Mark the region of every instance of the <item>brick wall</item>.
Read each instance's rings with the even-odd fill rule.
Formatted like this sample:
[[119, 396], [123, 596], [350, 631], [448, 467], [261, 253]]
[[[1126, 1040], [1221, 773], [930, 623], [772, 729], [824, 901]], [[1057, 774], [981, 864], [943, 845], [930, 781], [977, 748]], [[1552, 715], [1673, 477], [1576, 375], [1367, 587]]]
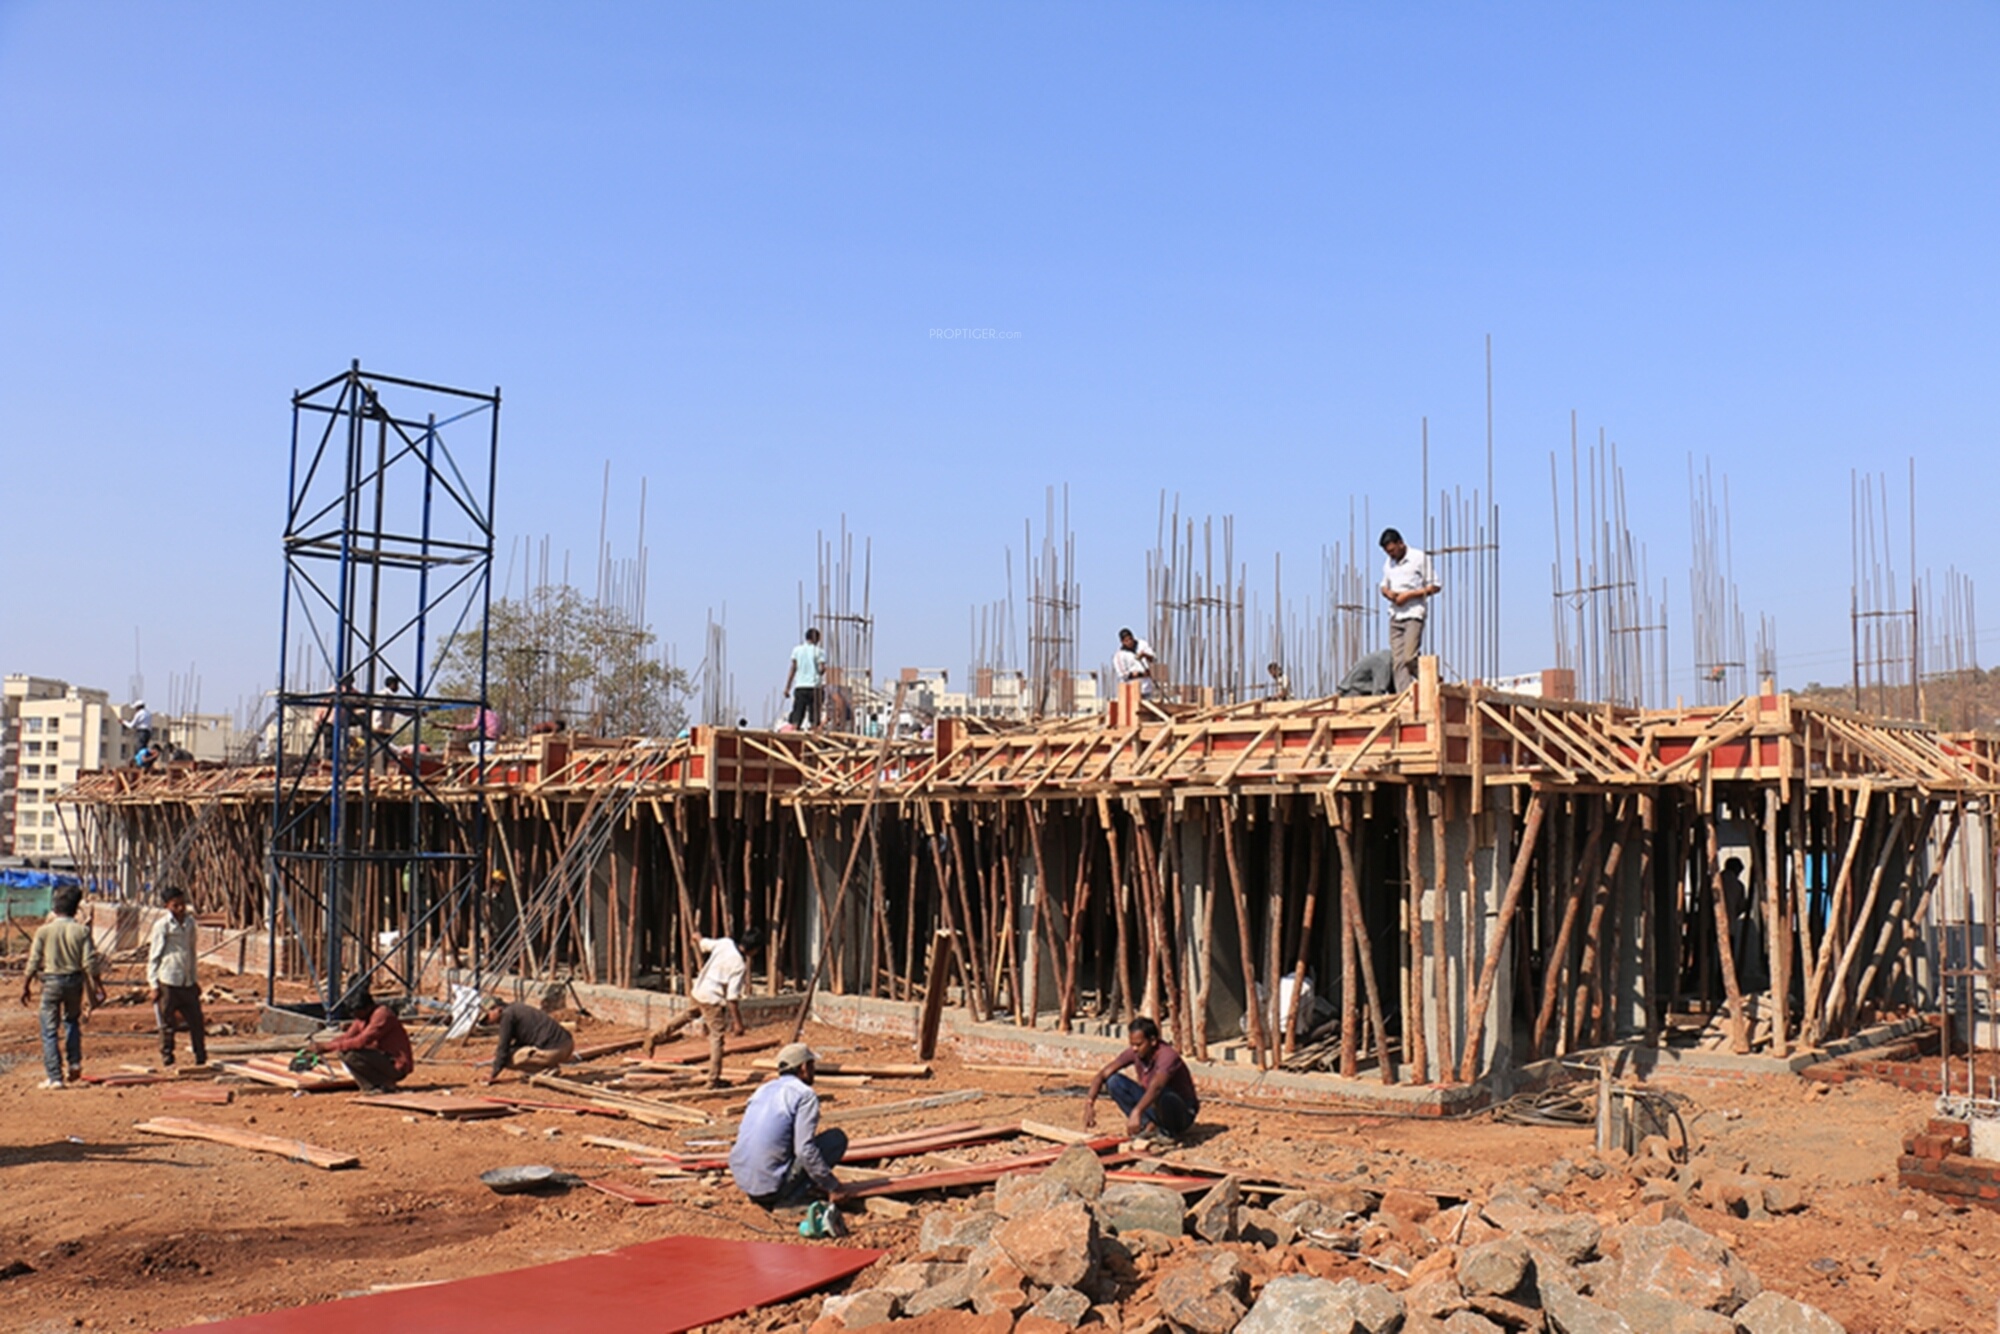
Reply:
[[1924, 1131], [1904, 1137], [1904, 1152], [1898, 1162], [1899, 1185], [1929, 1193], [1958, 1204], [1979, 1207], [2000, 1212], [2000, 1162], [1971, 1157], [1970, 1127], [1965, 1122], [1932, 1118]]

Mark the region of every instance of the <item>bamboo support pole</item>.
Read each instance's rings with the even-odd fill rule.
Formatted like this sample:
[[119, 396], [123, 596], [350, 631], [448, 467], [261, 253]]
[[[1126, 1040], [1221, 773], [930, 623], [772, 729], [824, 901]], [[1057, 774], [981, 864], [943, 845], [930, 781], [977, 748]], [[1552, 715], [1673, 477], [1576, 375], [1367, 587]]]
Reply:
[[1534, 855], [1546, 811], [1545, 796], [1538, 789], [1531, 798], [1520, 842], [1516, 847], [1509, 879], [1499, 909], [1494, 931], [1469, 1009], [1464, 1047], [1459, 1072], [1461, 1082], [1472, 1082], [1477, 1071], [1485, 1022], [1510, 930]]

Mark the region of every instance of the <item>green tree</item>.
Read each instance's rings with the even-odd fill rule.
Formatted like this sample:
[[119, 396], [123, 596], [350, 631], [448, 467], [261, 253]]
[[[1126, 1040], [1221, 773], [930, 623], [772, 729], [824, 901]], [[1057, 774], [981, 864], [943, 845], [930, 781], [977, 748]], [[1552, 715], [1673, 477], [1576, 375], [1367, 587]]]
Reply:
[[[576, 729], [598, 735], [673, 736], [686, 721], [687, 673], [669, 664], [657, 651], [655, 633], [614, 610], [586, 599], [576, 588], [566, 584], [544, 586], [523, 599], [496, 601], [489, 617], [488, 698], [509, 730], [518, 732], [540, 721], [559, 719]], [[444, 693], [471, 696], [478, 694], [478, 640], [470, 634], [457, 636], [440, 654], [437, 673]]]

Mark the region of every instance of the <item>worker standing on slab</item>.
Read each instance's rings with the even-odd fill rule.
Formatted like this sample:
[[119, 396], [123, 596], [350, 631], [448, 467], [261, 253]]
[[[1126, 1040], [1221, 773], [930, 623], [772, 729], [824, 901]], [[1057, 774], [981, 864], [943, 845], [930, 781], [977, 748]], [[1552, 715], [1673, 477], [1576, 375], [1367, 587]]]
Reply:
[[525, 1075], [552, 1070], [571, 1060], [574, 1054], [574, 1034], [540, 1007], [521, 1002], [504, 1003], [495, 995], [486, 1000], [481, 1021], [498, 1027], [496, 1053], [491, 1067], [484, 1076], [485, 1083], [494, 1083], [505, 1069], [513, 1069]]
[[804, 641], [792, 650], [784, 693], [793, 697], [788, 721], [794, 729], [804, 725], [817, 726], [820, 718], [820, 692], [824, 683], [825, 655], [820, 646], [821, 633], [817, 627], [810, 627], [805, 632]]
[[[1166, 1137], [1178, 1139], [1192, 1127], [1199, 1111], [1199, 1099], [1189, 1070], [1176, 1049], [1162, 1041], [1157, 1023], [1149, 1017], [1135, 1017], [1128, 1026], [1128, 1048], [1103, 1066], [1093, 1078], [1086, 1095], [1083, 1123], [1085, 1129], [1095, 1128], [1095, 1105], [1100, 1093], [1107, 1093], [1125, 1114], [1129, 1133], [1136, 1137], [1149, 1125]], [[1129, 1067], [1140, 1077], [1137, 1081], [1120, 1072]]]
[[1380, 536], [1380, 547], [1387, 553], [1380, 593], [1391, 604], [1390, 639], [1394, 689], [1399, 693], [1415, 681], [1429, 598], [1440, 591], [1427, 553], [1407, 545], [1397, 528], [1386, 528]]
[[185, 890], [170, 886], [161, 893], [166, 912], [155, 924], [150, 937], [146, 977], [158, 1024], [162, 1065], [174, 1066], [176, 1022], [184, 1023], [188, 1031], [195, 1064], [206, 1065], [206, 1032], [196, 965], [197, 922], [190, 909]]
[[74, 919], [83, 899], [80, 888], [68, 885], [53, 892], [51, 908], [53, 916], [36, 930], [31, 940], [21, 993], [22, 1006], [31, 1004], [31, 990], [36, 977], [41, 977], [40, 1024], [46, 1080], [42, 1089], [61, 1089], [82, 1079], [81, 1020], [86, 994], [94, 1007], [104, 1004], [105, 992], [98, 975], [102, 964], [89, 928]]
[[395, 1086], [414, 1071], [415, 1058], [407, 1031], [390, 1007], [375, 1000], [367, 985], [363, 982], [345, 1008], [350, 1020], [339, 1036], [331, 1039], [313, 1040], [310, 1045], [314, 1052], [337, 1054], [364, 1093], [394, 1092]]
[[708, 1034], [710, 1047], [708, 1087], [721, 1087], [726, 1032], [739, 1036], [747, 1032], [739, 1006], [747, 973], [745, 954], [754, 952], [762, 943], [762, 933], [755, 927], [747, 927], [742, 934], [742, 947], [728, 937], [697, 938], [700, 949], [708, 956], [690, 991], [691, 1008], [648, 1038], [645, 1050], [649, 1060], [658, 1046], [674, 1037], [696, 1017], [701, 1018]]
[[150, 744], [154, 730], [152, 716], [144, 701], [140, 699], [133, 702], [134, 712], [129, 724], [135, 735], [135, 752], [147, 748]]
[[1148, 642], [1135, 636], [1131, 629], [1122, 627], [1119, 633], [1119, 648], [1113, 659], [1113, 671], [1118, 682], [1139, 681], [1141, 698], [1150, 698], [1154, 692], [1153, 667], [1157, 657]]
[[816, 1193], [837, 1201], [843, 1192], [832, 1170], [842, 1161], [849, 1140], [839, 1128], [819, 1132], [820, 1102], [813, 1088], [817, 1057], [804, 1043], [791, 1043], [780, 1050], [777, 1057], [779, 1076], [758, 1089], [746, 1106], [728, 1163], [736, 1184], [754, 1202], [766, 1208], [801, 1203]]

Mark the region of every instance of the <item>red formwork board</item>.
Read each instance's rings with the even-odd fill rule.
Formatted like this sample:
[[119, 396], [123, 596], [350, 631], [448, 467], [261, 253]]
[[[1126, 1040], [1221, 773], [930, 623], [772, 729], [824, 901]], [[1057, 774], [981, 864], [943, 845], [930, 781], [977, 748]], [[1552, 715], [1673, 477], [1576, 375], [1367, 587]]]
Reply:
[[537, 1334], [675, 1334], [758, 1307], [784, 1301], [853, 1275], [885, 1254], [882, 1250], [674, 1236], [605, 1253], [435, 1285], [410, 1288], [184, 1328], [167, 1334], [393, 1334], [406, 1330], [435, 1334], [488, 1334], [508, 1330], [533, 1330]]

